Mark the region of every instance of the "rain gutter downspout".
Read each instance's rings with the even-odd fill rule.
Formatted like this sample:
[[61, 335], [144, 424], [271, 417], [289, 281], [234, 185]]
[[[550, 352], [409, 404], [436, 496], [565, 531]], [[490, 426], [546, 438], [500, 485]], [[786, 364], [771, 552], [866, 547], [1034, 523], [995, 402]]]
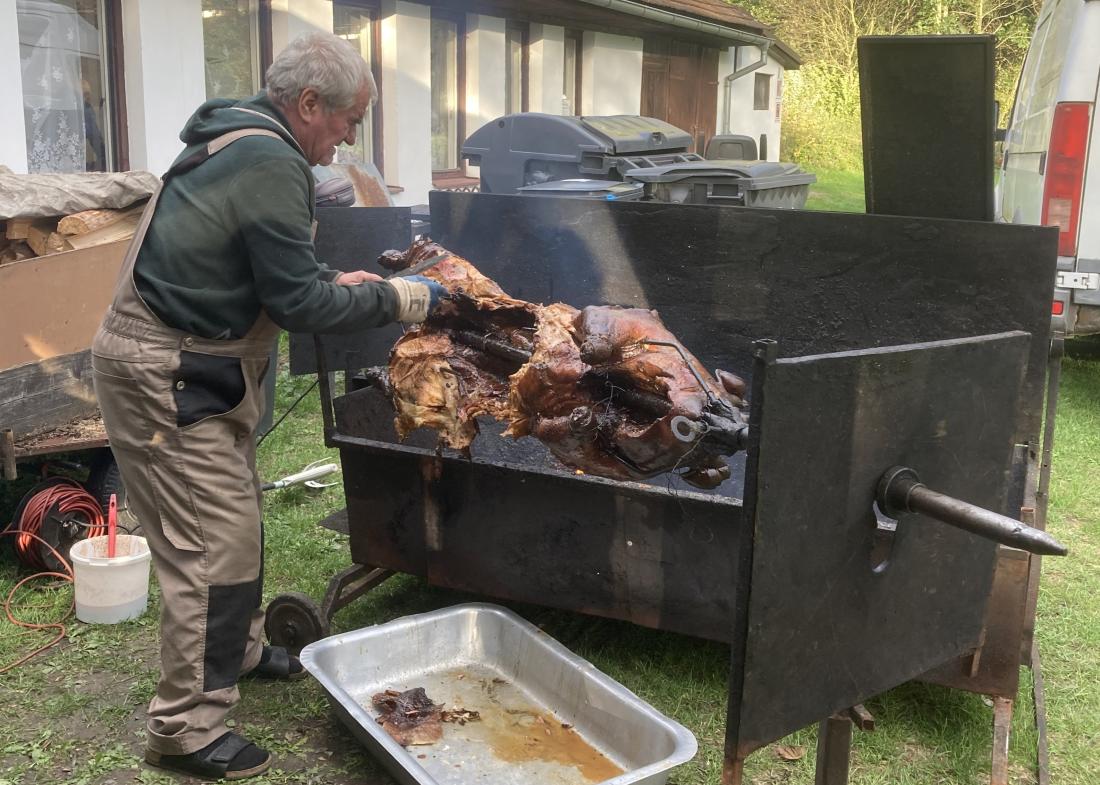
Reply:
[[734, 81], [761, 68], [767, 63], [769, 48], [772, 42], [767, 40], [760, 47], [760, 56], [758, 60], [733, 71], [724, 80], [723, 114], [722, 133], [729, 135], [732, 131], [730, 123], [732, 100], [732, 85]]
[[758, 69], [767, 63], [767, 52], [774, 41], [767, 37], [745, 32], [721, 25], [668, 11], [647, 6], [633, 0], [578, 0], [586, 4], [642, 18], [651, 21], [729, 40], [741, 44], [753, 45], [761, 49], [761, 56], [758, 61], [735, 71], [724, 79], [723, 133], [729, 133], [733, 81]]

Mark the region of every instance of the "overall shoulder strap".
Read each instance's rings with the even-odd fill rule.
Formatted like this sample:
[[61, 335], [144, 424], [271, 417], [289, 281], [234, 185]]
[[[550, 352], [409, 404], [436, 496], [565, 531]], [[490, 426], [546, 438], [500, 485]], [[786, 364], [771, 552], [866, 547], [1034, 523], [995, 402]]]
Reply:
[[166, 182], [171, 177], [191, 170], [239, 139], [251, 136], [266, 136], [286, 142], [280, 134], [272, 130], [260, 128], [241, 128], [221, 135], [209, 141], [207, 145], [171, 167], [162, 179]]

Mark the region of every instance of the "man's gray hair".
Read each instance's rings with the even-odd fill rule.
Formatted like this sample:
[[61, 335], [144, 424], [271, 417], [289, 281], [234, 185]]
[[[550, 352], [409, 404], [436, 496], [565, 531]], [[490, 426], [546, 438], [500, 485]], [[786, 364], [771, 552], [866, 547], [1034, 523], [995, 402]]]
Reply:
[[350, 107], [364, 84], [368, 85], [372, 104], [377, 96], [377, 89], [369, 67], [360, 54], [349, 42], [330, 33], [319, 31], [302, 35], [291, 42], [274, 60], [266, 72], [267, 92], [278, 104], [292, 106], [306, 88], [315, 88], [328, 111], [338, 111]]

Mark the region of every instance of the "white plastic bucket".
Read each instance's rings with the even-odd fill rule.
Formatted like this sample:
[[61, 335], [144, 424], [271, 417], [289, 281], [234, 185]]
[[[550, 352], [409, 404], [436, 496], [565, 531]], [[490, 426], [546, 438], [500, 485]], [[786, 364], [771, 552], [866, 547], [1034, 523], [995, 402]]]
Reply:
[[89, 623], [111, 624], [140, 617], [147, 607], [150, 563], [151, 557], [145, 537], [119, 534], [116, 538], [116, 554], [114, 558], [107, 558], [107, 535], [90, 538], [76, 542], [70, 550], [74, 579], [76, 616], [79, 620]]

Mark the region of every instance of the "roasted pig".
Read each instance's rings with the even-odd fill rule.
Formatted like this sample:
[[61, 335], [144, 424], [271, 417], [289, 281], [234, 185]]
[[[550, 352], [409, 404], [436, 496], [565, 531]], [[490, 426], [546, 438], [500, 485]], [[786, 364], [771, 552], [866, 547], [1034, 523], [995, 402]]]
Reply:
[[389, 251], [380, 262], [397, 271], [440, 256], [440, 260], [421, 274], [445, 285], [450, 295], [424, 324], [404, 334], [392, 349], [388, 370], [389, 391], [397, 414], [396, 429], [401, 438], [421, 426], [437, 430], [443, 446], [467, 452], [478, 432], [477, 417], [486, 415], [508, 424], [505, 436], [532, 436], [543, 442], [562, 464], [578, 471], [620, 480], [649, 478], [673, 470], [698, 487], [715, 487], [730, 475], [723, 456], [741, 447], [746, 426], [742, 412], [744, 384], [730, 373], [713, 376], [670, 333], [653, 310], [594, 305], [580, 310], [563, 303], [541, 305], [513, 298], [467, 261], [425, 238], [405, 252]]

